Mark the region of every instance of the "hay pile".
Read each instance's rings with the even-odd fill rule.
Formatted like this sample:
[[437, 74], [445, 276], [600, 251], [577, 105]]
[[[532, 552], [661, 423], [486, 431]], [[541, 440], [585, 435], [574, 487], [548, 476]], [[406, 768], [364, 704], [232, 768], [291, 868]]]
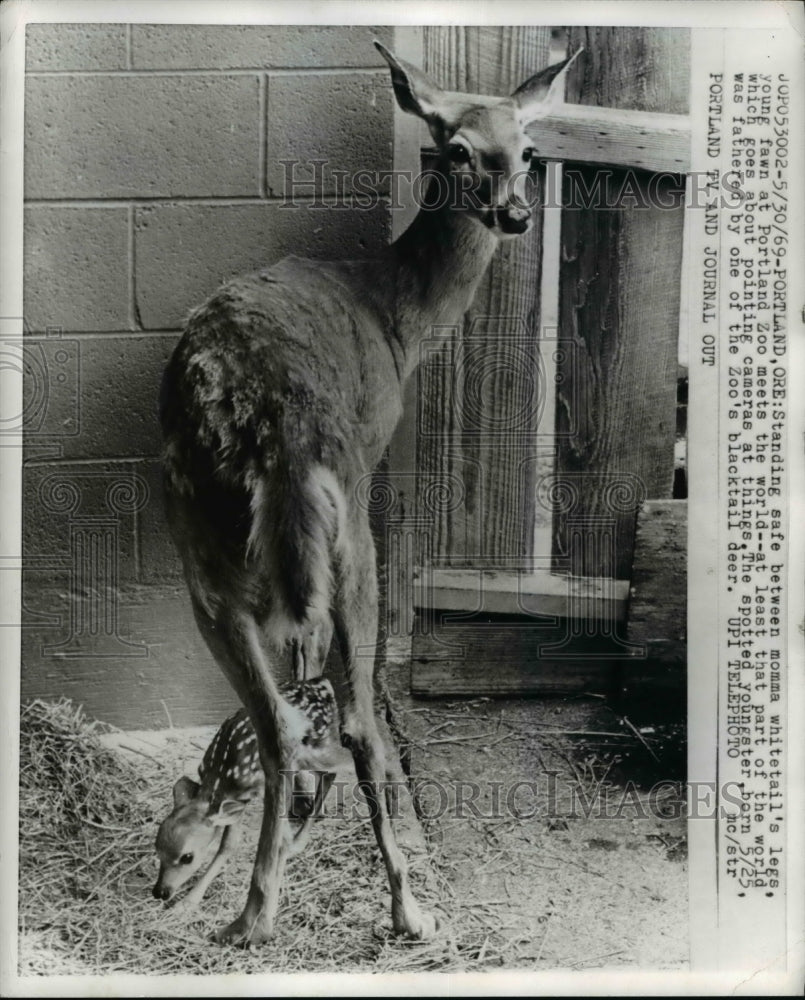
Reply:
[[[305, 853], [289, 861], [280, 906], [276, 936], [269, 945], [252, 951], [210, 945], [211, 932], [239, 914], [245, 899], [259, 826], [259, 807], [253, 807], [240, 855], [213, 884], [195, 920], [177, 919], [149, 894], [157, 873], [153, 844], [157, 825], [169, 808], [172, 782], [186, 770], [187, 740], [177, 736], [173, 754], [153, 759], [137, 758], [135, 762], [103, 746], [99, 737], [111, 728], [87, 719], [79, 708], [64, 700], [54, 703], [36, 701], [24, 706], [21, 716], [19, 974], [189, 973], [363, 971], [420, 971], [462, 967], [449, 934], [425, 946], [396, 939], [390, 933], [390, 900], [384, 871], [369, 824], [329, 819], [317, 824]], [[412, 864], [412, 882], [420, 900], [431, 909], [444, 890]]]

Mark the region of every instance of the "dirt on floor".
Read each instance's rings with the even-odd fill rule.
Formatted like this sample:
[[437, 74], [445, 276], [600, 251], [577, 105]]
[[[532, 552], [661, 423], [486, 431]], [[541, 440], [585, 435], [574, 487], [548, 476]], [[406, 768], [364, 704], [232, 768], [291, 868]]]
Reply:
[[679, 732], [645, 727], [645, 734], [623, 721], [600, 699], [482, 700], [415, 704], [403, 698], [412, 747], [411, 763], [415, 802], [447, 894], [443, 906], [456, 926], [476, 926], [480, 949], [465, 959], [487, 967], [587, 969], [628, 966], [650, 969], [685, 968], [688, 955], [688, 910], [685, 824], [680, 776], [674, 773], [680, 755]]
[[241, 852], [193, 915], [178, 918], [149, 895], [156, 871], [153, 841], [158, 822], [169, 809], [171, 784], [183, 773], [192, 774], [212, 732], [164, 731], [126, 754], [109, 750], [101, 728], [85, 721], [72, 705], [41, 704], [23, 717], [21, 747], [20, 974], [139, 973], [490, 971], [496, 969], [684, 968], [687, 958], [687, 877], [682, 792], [673, 768], [679, 759], [678, 733], [633, 727], [596, 699], [415, 702], [404, 694], [404, 673], [400, 691], [394, 692], [406, 738], [413, 793], [429, 848], [412, 856], [412, 884], [423, 905], [438, 913], [442, 927], [428, 944], [401, 941], [391, 934], [386, 876], [367, 821], [357, 822], [349, 804], [330, 801], [304, 853], [289, 862], [274, 939], [263, 948], [247, 951], [210, 944], [212, 930], [236, 916], [245, 898], [259, 826], [259, 808], [252, 806]]

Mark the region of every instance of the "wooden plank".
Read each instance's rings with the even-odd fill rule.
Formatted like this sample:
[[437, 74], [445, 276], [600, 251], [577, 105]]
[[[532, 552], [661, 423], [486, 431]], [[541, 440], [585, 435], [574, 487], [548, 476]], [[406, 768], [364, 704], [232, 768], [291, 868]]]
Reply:
[[638, 515], [629, 607], [628, 634], [630, 640], [642, 643], [657, 640], [685, 643], [687, 632], [687, 502], [683, 500], [646, 501]]
[[635, 168], [657, 172], [685, 173], [690, 167], [690, 122], [687, 116], [565, 104], [546, 117], [534, 121], [526, 130], [533, 139], [540, 157]]
[[[548, 196], [543, 212], [543, 253], [540, 280], [540, 334], [539, 338], [541, 391], [544, 402], [537, 428], [538, 438], [534, 461], [534, 483], [544, 480], [554, 472], [556, 443], [556, 395], [558, 364], [561, 353], [558, 349], [559, 330], [561, 237], [562, 215], [559, 199]], [[533, 554], [537, 564], [549, 557], [552, 550], [553, 513], [546, 505], [534, 504]], [[563, 163], [556, 161], [546, 164], [546, 192], [562, 192]]]
[[589, 634], [585, 628], [576, 628], [573, 622], [561, 619], [487, 614], [434, 613], [419, 615], [413, 641], [411, 676], [412, 695], [424, 697], [479, 696], [496, 697], [593, 693], [608, 695], [613, 692], [617, 666], [628, 650], [624, 642], [612, 634]]
[[415, 574], [414, 593], [415, 607], [506, 614], [544, 615], [571, 618], [624, 621], [629, 588], [628, 580], [601, 580], [556, 575], [544, 570], [517, 572], [482, 570], [420, 570]]
[[[650, 193], [648, 176], [637, 174], [636, 189], [646, 206], [563, 212], [560, 329], [567, 346], [560, 368], [561, 382], [557, 391], [557, 470], [554, 484], [555, 558], [568, 561], [573, 575], [629, 577], [631, 570], [636, 512], [643, 499], [672, 496], [682, 243], [684, 204], [667, 209]], [[668, 29], [571, 29], [570, 49], [585, 45], [587, 60], [570, 74], [569, 95], [586, 104], [612, 105], [654, 113], [686, 113], [687, 89], [677, 82], [668, 92], [656, 83], [675, 76], [688, 32]], [[616, 200], [624, 179], [617, 171], [607, 171], [602, 183], [608, 199]], [[601, 177], [593, 166], [582, 169], [589, 190]], [[659, 185], [659, 194], [666, 197], [674, 183], [668, 178]]]
[[453, 661], [429, 662], [417, 657], [412, 664], [411, 691], [414, 696], [424, 698], [473, 697], [489, 697], [560, 696], [589, 694], [606, 695], [611, 690], [613, 665], [606, 663], [597, 664], [586, 662], [556, 663], [538, 662], [522, 663], [502, 662], [490, 671], [488, 664]]
[[627, 636], [635, 645], [636, 657], [624, 659], [617, 672], [617, 707], [634, 721], [645, 723], [671, 722], [678, 725], [685, 717], [687, 677], [687, 502], [683, 500], [656, 500], [643, 503], [638, 515], [628, 617]]
[[573, 52], [582, 45], [586, 49], [573, 71], [568, 88], [568, 101], [586, 105], [685, 115], [689, 112], [690, 57], [691, 32], [688, 28], [587, 26], [570, 28], [569, 32], [568, 51]]

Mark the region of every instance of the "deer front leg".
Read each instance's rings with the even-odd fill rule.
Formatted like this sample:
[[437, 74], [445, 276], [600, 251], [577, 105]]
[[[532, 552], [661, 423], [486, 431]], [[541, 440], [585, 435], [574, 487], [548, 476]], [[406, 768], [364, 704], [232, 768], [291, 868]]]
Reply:
[[264, 761], [266, 774], [262, 824], [253, 873], [246, 904], [240, 916], [215, 934], [217, 942], [247, 947], [263, 943], [271, 937], [278, 904], [279, 891], [285, 867], [290, 838], [288, 821], [284, 814], [283, 787], [278, 760]]

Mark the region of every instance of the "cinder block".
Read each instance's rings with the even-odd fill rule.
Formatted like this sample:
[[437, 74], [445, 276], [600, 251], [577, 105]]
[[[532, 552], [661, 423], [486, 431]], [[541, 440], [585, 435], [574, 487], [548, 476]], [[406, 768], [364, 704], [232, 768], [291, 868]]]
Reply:
[[374, 37], [390, 47], [393, 29], [379, 26], [330, 26], [308, 25], [297, 26], [275, 25], [132, 25], [133, 68], [159, 69], [256, 68], [367, 67], [385, 64], [373, 44]]
[[122, 24], [70, 23], [31, 23], [26, 26], [26, 71], [61, 70], [112, 70], [125, 69], [127, 64], [126, 49], [126, 26]]
[[40, 331], [56, 325], [68, 331], [124, 330], [129, 328], [128, 215], [126, 208], [88, 208], [34, 206], [26, 208], [24, 236], [24, 307], [26, 320], [31, 330]]
[[259, 83], [257, 75], [220, 75], [180, 76], [152, 75], [49, 76], [29, 78], [26, 85], [25, 193], [27, 198], [101, 198], [258, 195], [259, 191]]
[[224, 279], [271, 264], [290, 254], [321, 259], [367, 259], [388, 243], [390, 224], [388, 208], [382, 203], [367, 211], [328, 208], [316, 210], [303, 206], [285, 208], [275, 204], [215, 206], [191, 205], [157, 206], [137, 209], [135, 225], [136, 289], [138, 314], [145, 329], [174, 329], [180, 327], [189, 310], [202, 302]]
[[139, 582], [147, 585], [163, 582], [184, 583], [180, 558], [171, 537], [166, 518], [163, 494], [162, 471], [161, 463], [156, 460], [138, 463], [138, 471], [148, 483], [150, 492], [148, 506], [142, 510], [138, 523], [139, 565]]
[[[174, 335], [136, 335], [129, 337], [109, 337], [79, 338], [80, 361], [78, 378], [77, 411], [78, 434], [62, 438], [63, 458], [122, 458], [158, 455], [161, 447], [157, 413], [160, 380], [176, 340]], [[74, 401], [68, 394], [53, 398], [40, 434], [46, 435], [50, 426], [57, 437], [65, 419], [74, 419], [75, 410]]]
[[[392, 166], [393, 136], [392, 94], [388, 72], [373, 74], [294, 74], [270, 77], [268, 88], [267, 182], [270, 195], [288, 197], [286, 180], [289, 168], [281, 161], [295, 161], [294, 176], [317, 183], [300, 187], [300, 193], [332, 193], [338, 190], [332, 171], [346, 171], [344, 181], [337, 183], [348, 192], [353, 189], [353, 177], [358, 170], [366, 173], [371, 189], [385, 193], [389, 188], [388, 180], [378, 187], [375, 177]], [[314, 160], [325, 160], [321, 179], [310, 163]]]
[[[55, 699], [63, 695], [82, 705], [90, 718], [94, 717], [125, 729], [156, 729], [172, 724], [177, 726], [209, 723], [215, 726], [238, 705], [236, 696], [207, 649], [194, 622], [190, 601], [185, 587], [127, 587], [118, 594], [117, 609], [119, 643], [104, 643], [107, 655], [101, 655], [91, 636], [82, 636], [72, 657], [65, 659], [47, 655], [43, 648], [63, 641], [69, 636], [70, 599], [64, 591], [46, 587], [31, 579], [27, 596], [31, 608], [39, 612], [41, 608], [53, 608], [62, 620], [54, 626], [34, 621], [22, 631], [22, 700], [34, 698]], [[109, 645], [120, 655], [108, 655]]]
[[72, 572], [75, 581], [81, 575], [75, 559], [72, 538], [78, 532], [95, 528], [106, 530], [114, 537], [107, 550], [110, 567], [116, 552], [118, 581], [136, 581], [135, 513], [129, 511], [132, 488], [139, 485], [129, 464], [109, 462], [100, 464], [53, 463], [23, 467], [22, 542], [23, 565], [42, 579], [57, 579], [62, 586], [69, 586]]

